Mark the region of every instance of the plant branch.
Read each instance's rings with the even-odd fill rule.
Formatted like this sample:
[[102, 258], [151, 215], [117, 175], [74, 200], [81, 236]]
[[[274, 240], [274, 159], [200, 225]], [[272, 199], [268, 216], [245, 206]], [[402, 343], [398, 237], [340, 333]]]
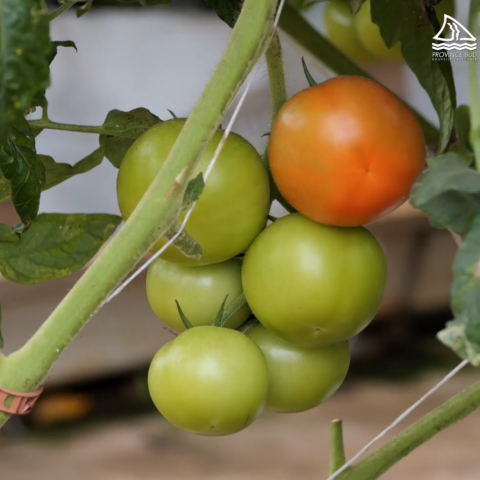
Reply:
[[332, 475], [346, 463], [345, 454], [343, 438], [343, 425], [341, 420], [334, 420], [331, 425], [330, 456], [329, 475]]
[[129, 135], [122, 131], [111, 129], [111, 130], [102, 126], [88, 126], [60, 123], [51, 121], [51, 120], [42, 118], [37, 120], [30, 120], [29, 123], [32, 128], [56, 130], [83, 133], [113, 136], [117, 136], [125, 138], [135, 139], [138, 137], [134, 135]]
[[391, 467], [418, 447], [429, 440], [434, 436], [466, 417], [476, 409], [480, 407], [480, 381], [466, 389], [426, 415], [406, 429], [385, 445], [370, 455], [358, 465], [350, 468], [338, 476], [336, 480], [374, 480], [378, 478]]
[[[299, 44], [330, 69], [330, 70], [339, 75], [355, 75], [370, 78], [370, 75], [353, 62], [334, 46], [323, 36], [312, 27], [292, 6], [287, 3], [284, 8], [280, 20], [280, 27]], [[420, 124], [424, 134], [427, 145], [433, 144], [438, 141], [439, 135], [439, 131], [418, 112], [414, 108], [410, 107], [415, 114]]]
[[[470, 105], [470, 117], [471, 127], [470, 140], [473, 148], [477, 170], [480, 170], [480, 98], [479, 87], [478, 64], [475, 58], [469, 62], [469, 83]], [[480, 34], [480, 28], [479, 24], [480, 18], [480, 0], [471, 0], [469, 19], [469, 29], [473, 36], [477, 38]]]
[[53, 11], [48, 15], [48, 19], [50, 22], [62, 14], [73, 6], [81, 0], [73, 0], [68, 2], [67, 2], [62, 5]]
[[[240, 14], [223, 55], [207, 85], [180, 134], [165, 163], [131, 216], [122, 228], [46, 321], [23, 348], [9, 356], [0, 372], [0, 386], [18, 392], [31, 392], [43, 383], [49, 371], [62, 352], [75, 337], [118, 284], [135, 266], [141, 258], [168, 229], [180, 214], [185, 187], [201, 155], [218, 128], [223, 117], [248, 73], [264, 51], [271, 36], [277, 0], [245, 0]], [[0, 426], [7, 420], [8, 415], [0, 415]]]

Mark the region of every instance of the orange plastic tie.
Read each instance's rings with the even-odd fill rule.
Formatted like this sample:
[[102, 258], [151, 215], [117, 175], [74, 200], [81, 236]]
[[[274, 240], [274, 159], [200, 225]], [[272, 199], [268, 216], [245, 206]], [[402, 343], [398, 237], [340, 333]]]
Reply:
[[[16, 393], [0, 387], [0, 411], [14, 415], [26, 415], [30, 413], [43, 391], [43, 387], [39, 388], [37, 391], [29, 393]], [[7, 399], [13, 398], [9, 407], [6, 406]]]

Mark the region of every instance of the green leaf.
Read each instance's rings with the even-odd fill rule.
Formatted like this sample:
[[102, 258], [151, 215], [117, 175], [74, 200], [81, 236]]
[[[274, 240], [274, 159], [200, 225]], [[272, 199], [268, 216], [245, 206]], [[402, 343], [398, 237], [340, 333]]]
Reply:
[[35, 138], [27, 121], [24, 119], [13, 128], [3, 148], [0, 152], [0, 170], [3, 175], [9, 182], [9, 186], [15, 208], [23, 223], [27, 225], [35, 218], [38, 212], [41, 188], [45, 181], [45, 169], [37, 156], [35, 148]]
[[178, 301], [176, 299], [175, 301], [179, 315], [182, 321], [182, 322], [187, 330], [191, 328], [193, 328], [193, 326], [188, 319], [182, 310]]
[[227, 300], [229, 295], [227, 294], [224, 299], [217, 313], [215, 320], [213, 324], [214, 326], [219, 327], [223, 326], [224, 322], [224, 316], [225, 304]]
[[[69, 164], [55, 162], [52, 157], [44, 155], [37, 155], [45, 170], [46, 181], [41, 185], [41, 190], [45, 191], [65, 181], [74, 176], [90, 171], [101, 163], [104, 157], [104, 148], [100, 147], [83, 159], [78, 162], [73, 166]], [[10, 192], [9, 183], [0, 172], [0, 204], [10, 198]]]
[[188, 210], [198, 199], [203, 192], [205, 184], [202, 172], [200, 172], [194, 179], [190, 180], [187, 185], [183, 201], [183, 207], [182, 205], [183, 210]]
[[454, 123], [457, 140], [450, 150], [456, 152], [463, 157], [468, 165], [474, 165], [475, 160], [469, 138], [471, 129], [470, 120], [470, 109], [468, 105], [461, 105], [456, 109]]
[[476, 216], [480, 214], [480, 174], [469, 167], [456, 152], [450, 152], [429, 160], [429, 169], [421, 175], [413, 187], [411, 193], [411, 199], [413, 206], [421, 210], [429, 216], [430, 223], [437, 228], [448, 229], [463, 235], [469, 231]]
[[49, 22], [40, 0], [0, 0], [0, 144], [5, 142], [12, 126], [19, 121], [30, 107], [32, 101], [36, 94], [46, 89], [49, 84], [49, 67], [47, 58], [51, 47], [49, 36]]
[[103, 125], [106, 129], [118, 131], [121, 136], [112, 136], [100, 135], [100, 145], [105, 146], [105, 157], [117, 168], [119, 168], [127, 151], [137, 138], [141, 136], [144, 132], [161, 121], [160, 119], [145, 108], [139, 108], [126, 112], [118, 110], [113, 110], [109, 112]]
[[[237, 297], [224, 312], [223, 315], [222, 320], [219, 326], [222, 327], [227, 323], [232, 316], [246, 304], [246, 299], [244, 293], [243, 293]], [[224, 302], [225, 304], [226, 299], [226, 297]]]
[[83, 6], [78, 8], [76, 12], [77, 19], [78, 18], [80, 18], [91, 10], [93, 4], [93, 0], [88, 0]]
[[0, 306], [0, 349], [3, 349], [4, 347], [4, 341], [2, 333], [2, 313], [1, 304]]
[[[47, 56], [47, 59], [49, 66], [55, 58], [58, 52], [58, 47], [67, 47], [74, 48], [78, 53], [78, 49], [73, 41], [51, 41], [51, 49]], [[37, 92], [34, 97], [31, 104], [31, 110], [34, 110], [34, 107], [46, 107], [47, 102], [46, 99], [46, 89]], [[43, 130], [39, 130], [38, 132], [34, 132], [36, 137]]]
[[378, 25], [386, 45], [391, 48], [399, 41], [401, 42], [402, 55], [422, 86], [428, 94], [440, 120], [440, 126], [439, 153], [443, 152], [449, 143], [452, 132], [456, 102], [452, 71], [450, 62], [432, 60], [432, 39], [437, 32], [430, 22], [424, 25], [424, 11], [421, 4], [418, 0], [397, 0], [389, 3], [384, 0], [371, 0], [371, 20]]
[[318, 84], [310, 73], [307, 66], [305, 61], [303, 57], [302, 58], [302, 64], [305, 76], [310, 87], [312, 87], [318, 85]]
[[445, 345], [455, 352], [461, 359], [469, 360], [472, 365], [479, 367], [480, 365], [480, 350], [479, 346], [472, 343], [467, 337], [465, 331], [465, 321], [461, 319], [448, 322], [446, 328], [437, 334], [437, 338]]
[[110, 237], [122, 220], [119, 216], [102, 214], [43, 214], [38, 216], [29, 229], [18, 236], [12, 229], [5, 225], [0, 225], [0, 271], [4, 277], [13, 282], [25, 284], [34, 284], [49, 281], [67, 276], [84, 266], [95, 255], [106, 240]]
[[220, 19], [227, 23], [231, 27], [233, 27], [237, 19], [240, 14], [243, 4], [243, 0], [204, 0], [205, 4], [213, 8], [216, 12]]

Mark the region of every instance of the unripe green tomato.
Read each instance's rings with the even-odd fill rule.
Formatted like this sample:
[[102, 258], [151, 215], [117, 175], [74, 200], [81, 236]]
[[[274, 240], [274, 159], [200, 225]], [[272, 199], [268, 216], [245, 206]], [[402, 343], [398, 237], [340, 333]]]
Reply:
[[[221, 263], [197, 267], [192, 267], [176, 264], [158, 259], [149, 267], [146, 284], [147, 296], [150, 306], [157, 317], [165, 324], [179, 331], [183, 331], [185, 328], [181, 320], [175, 301], [177, 300], [186, 316], [193, 326], [212, 325], [223, 301], [228, 294], [225, 309], [243, 293], [241, 278], [241, 260], [236, 258]], [[229, 320], [225, 326], [234, 329], [244, 323], [250, 314], [250, 309], [246, 303]]]
[[277, 337], [260, 325], [256, 325], [247, 334], [260, 348], [265, 355], [269, 376], [269, 387], [266, 409], [279, 413], [293, 413], [305, 411], [317, 406], [332, 396], [342, 384], [348, 372], [350, 361], [350, 350], [347, 342], [342, 342], [315, 348], [304, 348], [293, 345]]
[[242, 270], [242, 281], [247, 302], [258, 320], [272, 333], [293, 344], [310, 348], [347, 340], [365, 328], [373, 318], [381, 302], [386, 281], [386, 262], [381, 247], [373, 235], [363, 227], [345, 228], [320, 225], [298, 214], [293, 214], [274, 222], [257, 237], [244, 258]]
[[333, 44], [353, 61], [368, 63], [377, 63], [380, 61], [367, 50], [359, 40], [355, 26], [354, 19], [347, 0], [333, 0], [326, 5], [324, 16], [325, 25], [328, 37]]
[[159, 412], [173, 425], [188, 432], [203, 435], [226, 435], [235, 433], [249, 426], [261, 412], [265, 405], [268, 388], [268, 374], [265, 358], [259, 347], [246, 336], [239, 331], [209, 326], [191, 328], [182, 333], [174, 340], [160, 349], [154, 357], [149, 370], [148, 382], [150, 395]]
[[[269, 183], [267, 173], [260, 157], [252, 145], [238, 135], [231, 133], [207, 181], [204, 189], [186, 226], [186, 231], [202, 246], [203, 254], [200, 260], [187, 259], [175, 246], [170, 246], [162, 256], [165, 260], [186, 265], [204, 265], [221, 262], [234, 257], [245, 250], [264, 226], [270, 205]], [[117, 192], [119, 207], [125, 220], [130, 216], [157, 174], [159, 172], [185, 123], [185, 119], [175, 119], [157, 124], [142, 135], [129, 149], [120, 167], [117, 182]], [[218, 131], [204, 152], [194, 172], [193, 177], [205, 172], [223, 135], [223, 131]], [[168, 241], [163, 237], [154, 247], [155, 252]]]
[[400, 42], [398, 42], [390, 49], [386, 46], [381, 35], [378, 25], [373, 22], [371, 18], [371, 7], [370, 0], [367, 0], [362, 6], [359, 11], [355, 16], [355, 26], [359, 40], [370, 53], [380, 60], [385, 61], [401, 61], [403, 58], [401, 52]]

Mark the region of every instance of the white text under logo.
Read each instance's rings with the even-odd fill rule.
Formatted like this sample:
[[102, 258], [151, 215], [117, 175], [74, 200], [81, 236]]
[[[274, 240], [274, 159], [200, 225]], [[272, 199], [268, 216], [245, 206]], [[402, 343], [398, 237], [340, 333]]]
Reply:
[[432, 48], [433, 48], [432, 57], [435, 60], [476, 60], [477, 56], [477, 40], [464, 26], [451, 16], [445, 14], [443, 24], [440, 30], [433, 39]]

